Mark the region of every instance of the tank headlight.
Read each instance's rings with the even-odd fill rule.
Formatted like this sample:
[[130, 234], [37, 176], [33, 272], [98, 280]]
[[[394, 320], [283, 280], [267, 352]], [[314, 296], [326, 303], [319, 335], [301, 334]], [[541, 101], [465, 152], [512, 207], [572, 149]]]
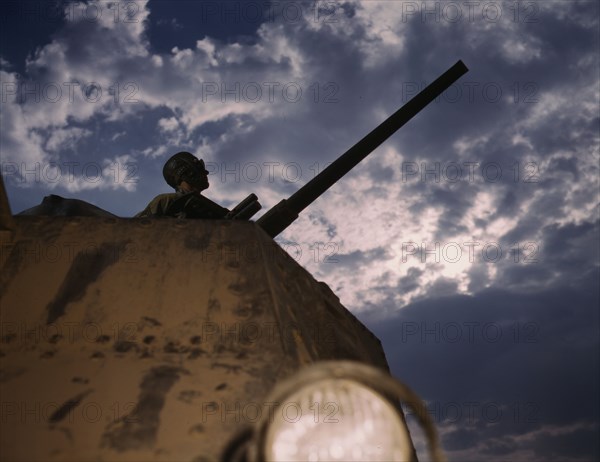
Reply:
[[264, 444], [265, 457], [267, 461], [401, 461], [409, 461], [411, 444], [405, 426], [394, 407], [383, 396], [356, 380], [343, 379], [325, 379], [306, 385], [290, 395], [279, 407], [282, 412], [274, 412], [272, 421], [267, 427]]
[[414, 461], [416, 457], [400, 405], [400, 401], [415, 410], [415, 414], [427, 437], [433, 462], [440, 462], [446, 460], [438, 446], [435, 428], [427, 413], [421, 412], [424, 406], [420, 398], [406, 386], [383, 371], [359, 362], [347, 361], [324, 361], [308, 366], [292, 377], [278, 384], [266, 400], [270, 406], [270, 412], [263, 412], [260, 420], [255, 427], [246, 430], [227, 447], [222, 460], [258, 462], [303, 461], [317, 462], [328, 461]]

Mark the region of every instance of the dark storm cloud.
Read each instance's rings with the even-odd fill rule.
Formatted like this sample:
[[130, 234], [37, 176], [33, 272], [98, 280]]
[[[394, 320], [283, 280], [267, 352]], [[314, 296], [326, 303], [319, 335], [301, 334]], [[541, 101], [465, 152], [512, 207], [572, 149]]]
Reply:
[[416, 267], [410, 267], [407, 271], [407, 276], [401, 277], [398, 281], [397, 289], [402, 293], [409, 293], [418, 288], [421, 275], [423, 274], [423, 270]]
[[[590, 257], [599, 256], [592, 253], [595, 247], [597, 252], [597, 243], [594, 238], [598, 231], [598, 223], [584, 222], [580, 224], [571, 223], [563, 226], [554, 224], [545, 228], [544, 233], [545, 237], [544, 242], [545, 249], [549, 255], [558, 257], [562, 260], [568, 258], [573, 259], [573, 257], [577, 258], [576, 264], [590, 260]], [[577, 245], [582, 242], [585, 245]]]
[[506, 438], [499, 438], [493, 441], [484, 443], [484, 446], [481, 451], [484, 454], [498, 455], [503, 456], [515, 451], [519, 447], [516, 443], [513, 438], [508, 437]]
[[[515, 240], [524, 244], [519, 244], [519, 253], [515, 255], [516, 247], [512, 243], [516, 236], [512, 233], [507, 236], [503, 237], [501, 241], [506, 249], [510, 246], [513, 253], [499, 264], [499, 276], [497, 282], [511, 288], [524, 284], [530, 284], [535, 280], [537, 286], [551, 286], [562, 279], [574, 280], [589, 277], [590, 272], [595, 271], [600, 260], [600, 253], [598, 241], [600, 230], [597, 222], [585, 222], [561, 226], [554, 224], [542, 227], [535, 240]], [[518, 260], [520, 264], [514, 264]]]
[[443, 210], [439, 218], [435, 238], [443, 241], [456, 235], [466, 232], [467, 228], [459, 222], [474, 204], [474, 189], [474, 185], [464, 181], [453, 183], [437, 181], [434, 177], [431, 182], [425, 181], [413, 181], [408, 175], [406, 185], [402, 192], [402, 196], [410, 196], [414, 198], [410, 210], [413, 214], [418, 215], [425, 208], [430, 206]]
[[[538, 264], [520, 265], [503, 262], [498, 268], [499, 276], [494, 288], [482, 289], [471, 296], [446, 295], [441, 297], [431, 293], [381, 321], [377, 320], [381, 314], [394, 311], [383, 305], [394, 299], [390, 297], [368, 314], [359, 315], [382, 340], [393, 373], [417, 390], [428, 403], [428, 410], [442, 428], [444, 446], [452, 460], [477, 460], [476, 454], [488, 453], [498, 455], [528, 453], [535, 454], [534, 460], [561, 460], [562, 456], [591, 460], [598, 456], [598, 447], [592, 443], [591, 435], [598, 430], [599, 411], [597, 394], [598, 380], [598, 310], [600, 295], [598, 290], [599, 266], [598, 222], [577, 225], [549, 226], [542, 228], [540, 245], [542, 250]], [[442, 286], [448, 281], [438, 280], [432, 287]], [[402, 283], [398, 288], [411, 289]], [[445, 428], [457, 428], [446, 433]]]
[[567, 172], [571, 174], [574, 181], [577, 182], [579, 178], [579, 172], [577, 158], [572, 158], [558, 157], [560, 158], [553, 159], [550, 165], [548, 170], [552, 173], [563, 172]]
[[393, 181], [394, 177], [394, 168], [388, 166], [384, 166], [378, 163], [370, 163], [364, 170], [376, 184], [385, 184]]
[[[428, 409], [442, 427], [455, 424], [461, 429], [445, 435], [443, 443], [452, 458], [452, 451], [475, 446], [474, 442], [528, 434], [549, 425], [564, 426], [575, 424], [595, 425], [598, 418], [598, 403], [595, 392], [598, 384], [597, 360], [598, 342], [596, 329], [598, 300], [597, 285], [598, 271], [594, 271], [584, 282], [572, 287], [557, 287], [533, 294], [521, 294], [501, 289], [489, 289], [471, 297], [450, 296], [419, 301], [401, 310], [395, 318], [367, 324], [382, 340], [393, 373], [419, 392], [429, 403]], [[544, 437], [540, 437], [533, 442], [527, 442], [526, 446], [543, 452]], [[506, 443], [494, 451], [511, 451]], [[595, 455], [587, 442], [586, 457]]]
[[318, 225], [322, 226], [326, 228], [327, 236], [332, 239], [337, 237], [337, 233], [336, 226], [332, 223], [322, 214], [317, 212], [313, 212], [308, 214], [309, 218], [313, 223], [314, 225]]
[[590, 455], [598, 457], [600, 454], [598, 438], [597, 438], [599, 430], [596, 426], [591, 428], [581, 428], [559, 435], [552, 434], [551, 432], [543, 432], [538, 435], [533, 443], [536, 456], [550, 461], [563, 458], [568, 458], [572, 460], [591, 460]]
[[160, 53], [169, 53], [173, 47], [184, 48], [193, 48], [197, 40], [201, 39], [207, 36], [227, 40], [237, 40], [241, 37], [249, 37], [254, 35], [257, 29], [263, 21], [269, 19], [269, 10], [266, 6], [266, 2], [229, 2], [228, 10], [215, 1], [163, 0], [151, 0], [147, 6], [151, 12], [148, 34], [152, 51]]
[[483, 262], [475, 262], [467, 272], [469, 278], [469, 282], [468, 289], [469, 293], [476, 293], [485, 288], [489, 286], [490, 280], [490, 275], [488, 274], [486, 264]]
[[[527, 123], [527, 115], [546, 102], [540, 96], [541, 90], [550, 91], [553, 87], [544, 82], [527, 81], [538, 94], [538, 103], [493, 103], [482, 101], [477, 104], [467, 104], [467, 97], [455, 104], [441, 103], [425, 110], [420, 116], [423, 124], [437, 127], [436, 136], [427, 137], [417, 119], [404, 129], [398, 148], [426, 160], [412, 164], [405, 180], [411, 193], [423, 195], [422, 202], [444, 207], [439, 225], [440, 237], [464, 231], [457, 225], [477, 192], [488, 192], [499, 196], [489, 220], [504, 216], [513, 216], [519, 212], [523, 202], [530, 199], [533, 192], [540, 189], [550, 189], [544, 197], [536, 200], [533, 205], [533, 214], [547, 214], [550, 210], [559, 217], [567, 212], [561, 205], [566, 197], [565, 191], [582, 178], [578, 174], [576, 158], [553, 160], [546, 171], [543, 166], [543, 158], [568, 146], [569, 152], [582, 152], [593, 143], [592, 139], [597, 129], [597, 121], [586, 116], [577, 105], [567, 104], [559, 117], [554, 117], [522, 130], [534, 149], [514, 144], [513, 138], [517, 132], [510, 116]], [[468, 157], [455, 154], [451, 144], [457, 139], [455, 133], [476, 138], [484, 136], [484, 141], [475, 144], [468, 151]], [[524, 84], [518, 81], [521, 71], [510, 67], [498, 57], [498, 62], [491, 66], [507, 76], [514, 72], [514, 84]], [[455, 171], [443, 171], [454, 163], [463, 168], [459, 183], [466, 187], [457, 188], [452, 176]], [[496, 82], [507, 90], [509, 78], [501, 76], [486, 82]], [[481, 72], [481, 55], [474, 59], [474, 73]], [[548, 143], [548, 137], [564, 137], [564, 141]], [[453, 197], [464, 206], [448, 203], [447, 197]], [[485, 85], [485, 78], [474, 78], [473, 82]], [[466, 162], [479, 164], [471, 172]], [[412, 158], [408, 157], [403, 164], [403, 168], [410, 164]], [[589, 79], [581, 82], [589, 86], [593, 82]], [[518, 225], [523, 230], [526, 225], [526, 220]], [[550, 72], [539, 72], [544, 76]]]
[[350, 271], [360, 270], [361, 265], [374, 259], [377, 260], [382, 260], [391, 258], [388, 252], [385, 248], [380, 247], [366, 251], [361, 251], [357, 250], [347, 254], [335, 254], [336, 263], [337, 263]]
[[[2, 10], [0, 14], [0, 44], [10, 43], [10, 46], [3, 45], [0, 50], [0, 57], [9, 62], [17, 72], [22, 73], [26, 71], [26, 58], [32, 54], [34, 50], [50, 43], [52, 34], [65, 25], [65, 15], [60, 1], [26, 0], [28, 1], [6, 1], [2, 3]], [[26, 36], [22, 36], [23, 29], [27, 31]], [[19, 40], [14, 39], [19, 36]]]
[[439, 277], [431, 284], [427, 288], [427, 297], [437, 298], [436, 297], [451, 295], [457, 293], [458, 289], [458, 283], [454, 280], [449, 278], [443, 277]]
[[[511, 63], [497, 51], [508, 38], [498, 27], [478, 37], [477, 47], [466, 47], [464, 42], [474, 39], [471, 35], [446, 30], [454, 26], [434, 26], [417, 21], [408, 22], [407, 68], [411, 75], [407, 81], [421, 82], [426, 75], [434, 74], [433, 63], [422, 57], [434, 55], [449, 56], [458, 54], [472, 68], [460, 84], [462, 96], [455, 104], [443, 99], [433, 104], [402, 130], [402, 134], [392, 140], [402, 152], [408, 153], [407, 162], [414, 156], [426, 159], [425, 169], [434, 170], [437, 162], [442, 168], [441, 182], [431, 174], [422, 178], [423, 168], [418, 164], [417, 184], [410, 183], [413, 177], [407, 179], [411, 192], [422, 194], [423, 202], [445, 208], [439, 222], [440, 238], [464, 231], [457, 224], [468, 207], [458, 207], [434, 192], [442, 190], [445, 196], [456, 196], [456, 203], [467, 203], [480, 190], [500, 196], [490, 219], [514, 215], [535, 190], [541, 188], [552, 190], [533, 204], [532, 216], [546, 214], [551, 210], [557, 217], [564, 214], [565, 191], [580, 179], [575, 170], [576, 159], [552, 161], [547, 171], [541, 171], [543, 158], [562, 149], [572, 152], [582, 152], [591, 144], [598, 125], [597, 118], [591, 118], [576, 104], [564, 104], [559, 115], [524, 127], [524, 133], [530, 140], [533, 150], [513, 143], [513, 137], [521, 127], [513, 123], [515, 119], [527, 123], [532, 113], [549, 102], [543, 96], [556, 92], [556, 96], [572, 95], [576, 98], [582, 94], [576, 88], [590, 88], [594, 83], [594, 73], [588, 72], [597, 62], [597, 58], [589, 59], [593, 50], [598, 48], [598, 37], [594, 27], [583, 27], [570, 14], [567, 20], [558, 21], [553, 17], [552, 5], [540, 6], [539, 22], [525, 25], [519, 31], [538, 41], [543, 59], [531, 59], [525, 67], [522, 63]], [[442, 170], [451, 161], [463, 166], [463, 182], [469, 182], [468, 188], [442, 189], [438, 183], [449, 183]], [[484, 176], [478, 168], [475, 172], [476, 182], [467, 181], [464, 162], [476, 162], [480, 165], [492, 164], [500, 166], [503, 176], [496, 181]], [[488, 138], [468, 149], [468, 157], [458, 156], [451, 147], [459, 132], [461, 136]], [[510, 102], [503, 100], [494, 103], [481, 92], [483, 86], [492, 84], [501, 89]], [[569, 184], [560, 181], [561, 172], [570, 172]], [[526, 217], [514, 234], [525, 231], [528, 219]], [[475, 88], [472, 101], [467, 95], [467, 83]], [[564, 55], [569, 55], [569, 61], [578, 65], [564, 66]], [[537, 227], [536, 218], [531, 217], [531, 231]], [[427, 127], [435, 127], [435, 136], [429, 136]], [[532, 164], [524, 159], [523, 154], [531, 156]], [[573, 41], [561, 39], [573, 33]], [[401, 84], [407, 86], [405, 77]]]

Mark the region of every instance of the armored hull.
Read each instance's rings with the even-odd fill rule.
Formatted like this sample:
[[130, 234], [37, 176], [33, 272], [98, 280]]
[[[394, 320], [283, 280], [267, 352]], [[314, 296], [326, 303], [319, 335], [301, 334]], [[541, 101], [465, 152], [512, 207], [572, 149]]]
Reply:
[[388, 371], [380, 341], [345, 308], [326, 285], [315, 280], [254, 222], [221, 220], [128, 219], [104, 217], [5, 216], [2, 241], [0, 297], [2, 332], [0, 345], [2, 420], [0, 448], [2, 460], [121, 461], [193, 461], [216, 460], [226, 444], [241, 427], [256, 422], [269, 408], [266, 397], [275, 384], [309, 363], [330, 359], [354, 359]]

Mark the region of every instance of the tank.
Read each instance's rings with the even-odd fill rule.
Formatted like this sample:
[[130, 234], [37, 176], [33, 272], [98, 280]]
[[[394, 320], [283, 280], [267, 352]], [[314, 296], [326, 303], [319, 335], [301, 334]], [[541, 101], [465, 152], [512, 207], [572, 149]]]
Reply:
[[[273, 240], [306, 207], [466, 71], [460, 61], [289, 199], [283, 201], [254, 222], [247, 219], [199, 220], [121, 218], [82, 201], [49, 196], [38, 207], [12, 216], [3, 184], [0, 199], [0, 295], [1, 315], [0, 350], [0, 386], [1, 406], [0, 459], [15, 461], [203, 461], [228, 460], [227, 452], [247, 427], [263, 422], [271, 390], [311, 364], [327, 361], [350, 361], [369, 366], [389, 377], [389, 369], [380, 341], [344, 307], [326, 284], [317, 281]], [[415, 450], [408, 439], [410, 460], [416, 460]]]

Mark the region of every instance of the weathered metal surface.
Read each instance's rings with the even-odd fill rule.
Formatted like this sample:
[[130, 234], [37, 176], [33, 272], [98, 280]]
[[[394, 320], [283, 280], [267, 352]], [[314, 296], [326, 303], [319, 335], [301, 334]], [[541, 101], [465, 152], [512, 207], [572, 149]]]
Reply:
[[336, 296], [289, 257], [261, 228], [252, 222], [219, 220], [126, 219], [91, 217], [14, 216], [14, 237], [2, 244], [0, 259], [0, 401], [1, 409], [0, 456], [1, 460], [88, 461], [195, 461], [214, 460], [237, 429], [258, 420], [257, 412], [267, 412], [263, 402], [274, 384], [306, 364], [321, 359], [356, 359], [388, 370], [381, 343], [340, 304]]
[[64, 198], [60, 196], [52, 194], [44, 197], [41, 203], [38, 205], [20, 212], [18, 215], [40, 216], [88, 216], [111, 217], [116, 217], [115, 215], [85, 201], [77, 199], [72, 199]]
[[6, 192], [2, 176], [0, 174], [0, 246], [4, 243], [10, 242], [12, 238], [12, 231], [14, 227], [14, 222], [11, 211]]

